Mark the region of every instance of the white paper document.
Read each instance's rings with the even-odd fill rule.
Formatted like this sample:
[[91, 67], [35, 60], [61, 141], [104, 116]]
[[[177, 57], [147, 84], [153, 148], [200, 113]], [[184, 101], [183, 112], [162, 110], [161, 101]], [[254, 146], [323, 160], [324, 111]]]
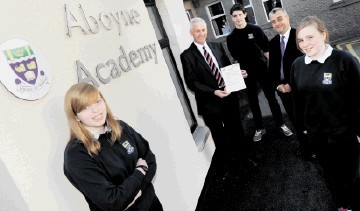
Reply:
[[234, 64], [221, 68], [221, 74], [224, 80], [226, 88], [224, 89], [228, 92], [233, 92], [241, 90], [246, 88], [246, 86], [244, 80], [244, 79], [241, 73], [240, 65], [241, 64], [237, 63], [235, 64]]

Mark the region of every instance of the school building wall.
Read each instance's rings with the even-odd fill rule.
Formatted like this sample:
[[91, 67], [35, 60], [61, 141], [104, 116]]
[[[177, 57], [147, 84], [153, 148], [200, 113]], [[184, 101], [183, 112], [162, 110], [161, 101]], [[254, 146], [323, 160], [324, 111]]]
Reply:
[[[294, 28], [305, 17], [309, 15], [316, 15], [322, 20], [329, 31], [330, 39], [330, 43], [336, 43], [341, 41], [355, 38], [360, 36], [360, 29], [359, 25], [360, 17], [360, 0], [342, 0], [336, 3], [332, 0], [320, 0], [316, 1], [308, 0], [304, 0], [300, 1], [296, 0], [282, 0], [283, 8], [288, 12], [291, 22], [291, 24]], [[270, 38], [272, 38], [275, 34], [270, 23], [263, 22], [260, 24]]]
[[[40, 0], [36, 1], [15, 0], [2, 2], [0, 45], [10, 39], [24, 39], [41, 51], [49, 64], [52, 78], [50, 90], [45, 96], [37, 100], [24, 100], [15, 96], [1, 83], [0, 88], [0, 106], [1, 110], [0, 127], [0, 210], [70, 210], [79, 211], [89, 209], [82, 194], [72, 186], [63, 174], [63, 152], [69, 137], [69, 131], [63, 107], [64, 94], [72, 84], [77, 83], [79, 79], [77, 71], [80, 67], [81, 78], [90, 78], [99, 84], [99, 88], [107, 100], [114, 114], [131, 125], [149, 141], [150, 146], [157, 158], [158, 170], [153, 182], [158, 196], [166, 210], [194, 210], [209, 166], [214, 149], [213, 145], [210, 141], [203, 152], [198, 152], [178, 98], [145, 6], [143, 0], [56, 0], [52, 1]], [[187, 17], [182, 9], [183, 2], [175, 0], [160, 0], [156, 2], [163, 19], [177, 63], [180, 69], [179, 54], [191, 44]], [[142, 61], [130, 55], [136, 54], [141, 57], [138, 50], [146, 46], [153, 47], [148, 54], [152, 56]], [[106, 64], [112, 59], [120, 69], [121, 76], [111, 76], [111, 67]], [[132, 70], [124, 71], [120, 65], [121, 61], [123, 66], [129, 65]], [[132, 24], [127, 14], [133, 14]], [[8, 65], [2, 58], [2, 65]], [[98, 66], [99, 73], [95, 72]]]
[[[288, 12], [292, 26], [296, 27], [299, 22], [305, 17], [309, 15], [317, 15], [325, 24], [329, 31], [331, 43], [335, 43], [360, 36], [360, 29], [359, 25], [360, 17], [360, 0], [319, 0], [315, 1], [311, 0], [281, 0], [281, 3], [284, 9]], [[216, 38], [212, 30], [209, 20], [208, 10], [206, 9], [208, 5], [218, 2], [222, 2], [226, 15], [228, 21], [232, 29], [234, 28], [229, 11], [235, 0], [193, 0], [195, 9], [198, 17], [202, 17], [208, 23], [208, 36], [209, 40], [219, 42], [226, 42], [225, 36]], [[270, 39], [276, 34], [266, 16], [263, 1], [250, 0], [253, 7], [257, 23], [265, 32]], [[188, 4], [188, 0], [183, 1]]]

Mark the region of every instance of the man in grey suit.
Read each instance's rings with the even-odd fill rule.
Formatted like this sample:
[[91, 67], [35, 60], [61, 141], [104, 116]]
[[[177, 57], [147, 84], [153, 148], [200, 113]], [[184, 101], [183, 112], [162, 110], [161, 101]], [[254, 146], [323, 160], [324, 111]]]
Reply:
[[[200, 18], [193, 18], [190, 22], [190, 32], [195, 41], [180, 55], [183, 68], [185, 81], [188, 88], [194, 92], [197, 104], [198, 114], [202, 116], [206, 125], [209, 127], [217, 150], [225, 153], [232, 148], [239, 145], [244, 139], [244, 133], [241, 119], [238, 92], [230, 93], [226, 91], [221, 75], [220, 67], [221, 68], [231, 64], [221, 44], [219, 43], [206, 42], [207, 32], [206, 22]], [[242, 72], [243, 76], [247, 76], [246, 72]]]

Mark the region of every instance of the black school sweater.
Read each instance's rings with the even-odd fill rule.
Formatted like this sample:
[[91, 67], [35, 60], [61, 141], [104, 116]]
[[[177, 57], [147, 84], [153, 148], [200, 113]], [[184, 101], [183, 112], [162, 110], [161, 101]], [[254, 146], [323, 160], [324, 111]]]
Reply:
[[[89, 205], [90, 210], [124, 210], [133, 200], [141, 188], [143, 195], [127, 210], [148, 210], [155, 198], [155, 192], [151, 182], [155, 174], [157, 165], [156, 164], [155, 155], [151, 152], [148, 142], [138, 133], [131, 127], [123, 121], [118, 121], [122, 128], [121, 140], [114, 143], [110, 143], [111, 131], [100, 135], [99, 140], [101, 144], [101, 151], [96, 155], [91, 156], [80, 141], [76, 140], [70, 141], [65, 150], [64, 157], [64, 174], [68, 179], [84, 196]], [[135, 170], [136, 165], [138, 158], [142, 158], [147, 161], [149, 169], [148, 173], [144, 176], [139, 170]]]
[[349, 130], [360, 136], [360, 69], [359, 62], [350, 54], [344, 51], [333, 49], [332, 54], [327, 58], [323, 64], [314, 61], [309, 64], [305, 64], [303, 55], [294, 61], [292, 67], [291, 80], [290, 84], [292, 88], [294, 99], [295, 118], [298, 126], [303, 130], [307, 130], [313, 133], [324, 132], [330, 134], [339, 134]]
[[[266, 67], [267, 59], [262, 52], [269, 52], [269, 41], [267, 37], [263, 31], [259, 26], [247, 23], [246, 27], [242, 29], [234, 28], [232, 32], [226, 37], [227, 45], [228, 49], [232, 57], [240, 63], [241, 69], [247, 70], [249, 74], [256, 74], [255, 70], [256, 71], [267, 71]], [[251, 72], [254, 71], [254, 73]]]

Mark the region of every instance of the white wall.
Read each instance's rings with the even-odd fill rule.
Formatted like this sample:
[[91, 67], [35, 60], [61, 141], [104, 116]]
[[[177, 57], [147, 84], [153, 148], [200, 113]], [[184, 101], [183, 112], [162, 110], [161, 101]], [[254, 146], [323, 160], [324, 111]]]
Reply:
[[[189, 47], [193, 40], [190, 34], [190, 24], [185, 12], [184, 4], [189, 4], [183, 1], [173, 0], [156, 0], [156, 5], [158, 9], [160, 14], [167, 34], [169, 38], [171, 48], [175, 58], [179, 72], [184, 81], [183, 73], [180, 58], [180, 54]], [[193, 112], [194, 110], [195, 117], [199, 125], [204, 125], [204, 121], [201, 117], [197, 115], [197, 108], [194, 94], [188, 89], [184, 82], [185, 89], [187, 93]], [[211, 147], [209, 151], [213, 152], [215, 148]], [[212, 140], [211, 136], [210, 138], [211, 142]]]
[[[166, 210], [194, 210], [197, 202], [210, 161], [212, 150], [205, 153], [197, 152], [186, 120], [156, 38], [145, 7], [142, 0], [89, 0], [85, 1], [75, 0], [32, 1], [20, 0], [2, 2], [0, 15], [1, 23], [0, 44], [9, 39], [24, 39], [42, 51], [51, 66], [52, 76], [52, 83], [50, 91], [44, 98], [34, 101], [28, 101], [17, 98], [0, 84], [0, 106], [1, 110], [0, 129], [0, 210], [89, 210], [83, 197], [67, 180], [63, 174], [63, 153], [69, 134], [63, 107], [63, 98], [66, 91], [70, 86], [78, 81], [75, 61], [79, 59], [96, 79], [95, 67], [100, 63], [104, 63], [110, 59], [118, 60], [120, 45], [128, 53], [146, 45], [156, 43], [157, 64], [153, 58], [128, 72], [123, 72], [119, 78], [113, 79], [106, 85], [97, 80], [114, 114], [131, 125], [146, 138], [157, 157], [158, 169], [154, 182], [156, 192]], [[112, 30], [105, 30], [101, 24], [99, 33], [84, 35], [79, 29], [71, 28], [72, 38], [66, 35], [67, 31], [64, 4], [77, 17], [78, 21], [85, 26], [78, 7], [80, 3], [86, 14], [96, 17], [102, 12], [111, 12], [137, 10], [140, 15], [141, 23], [127, 26], [122, 23], [120, 37], [114, 21]], [[109, 70], [104, 69], [104, 74]], [[183, 50], [183, 46], [177, 48]], [[186, 18], [185, 13], [182, 18]]]

